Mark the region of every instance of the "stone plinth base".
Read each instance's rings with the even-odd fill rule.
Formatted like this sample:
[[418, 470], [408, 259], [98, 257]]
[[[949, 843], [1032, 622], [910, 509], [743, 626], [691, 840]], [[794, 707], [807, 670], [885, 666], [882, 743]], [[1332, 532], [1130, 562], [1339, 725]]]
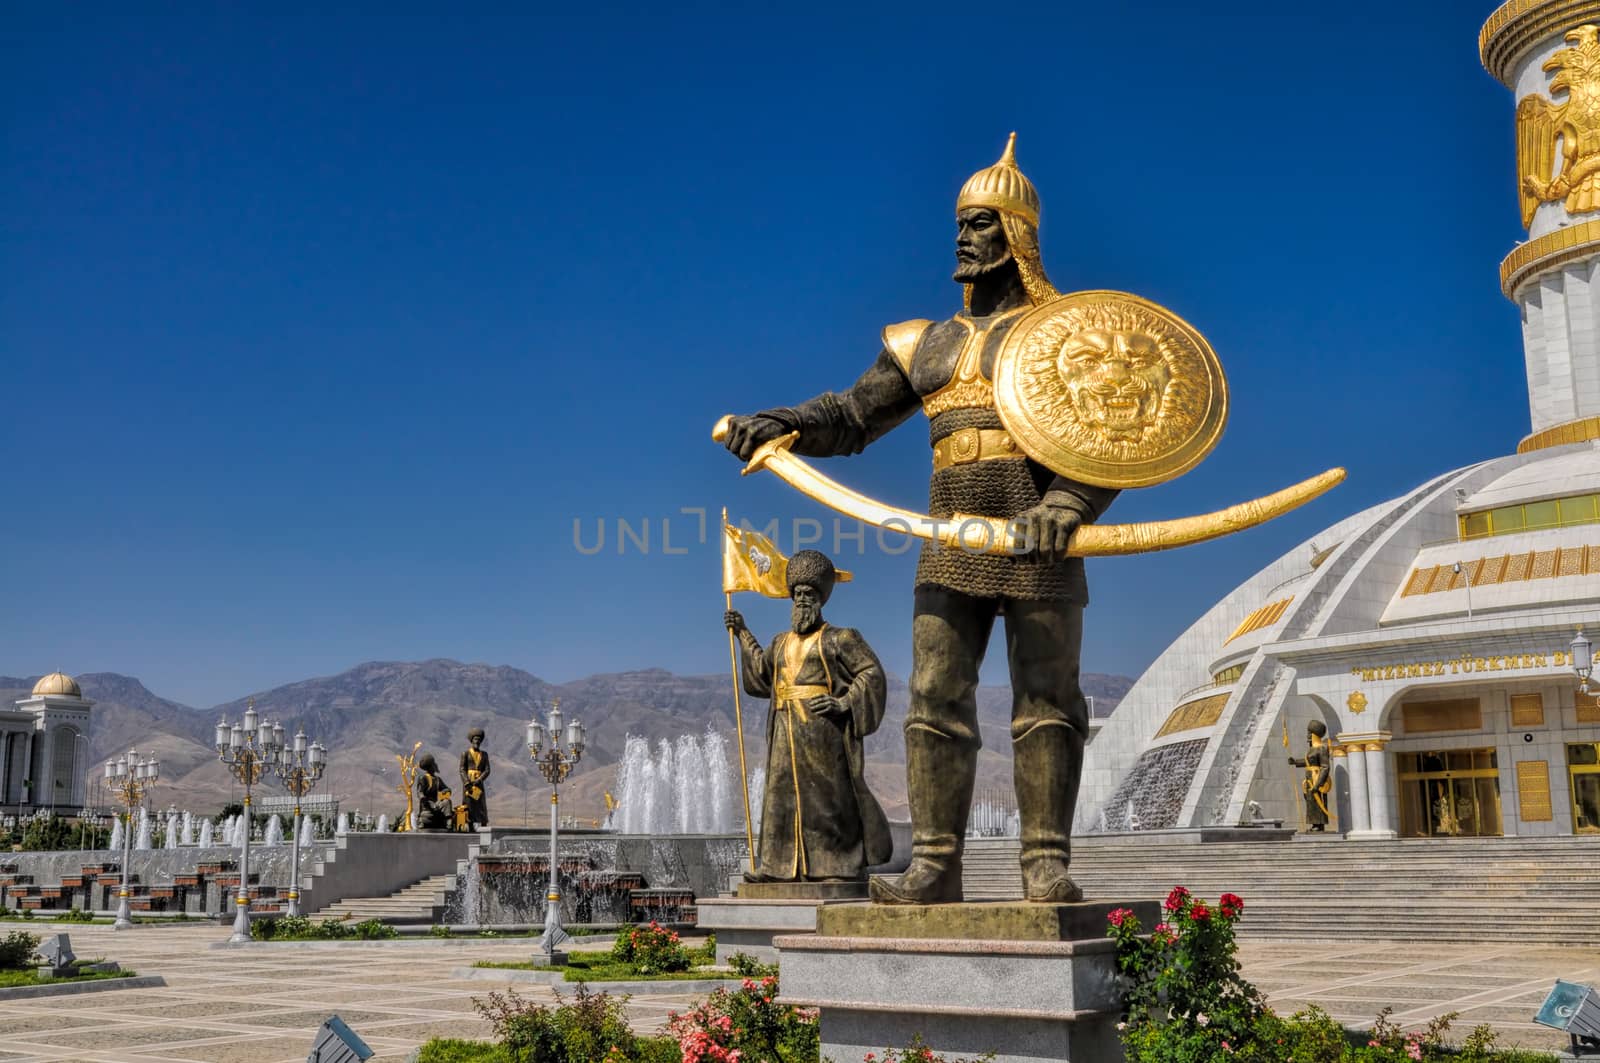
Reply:
[[867, 881], [848, 881], [738, 882], [735, 891], [736, 896], [743, 900], [799, 900], [815, 902], [841, 900], [865, 900], [868, 895]]
[[697, 899], [699, 929], [714, 933], [717, 941], [716, 962], [724, 965], [732, 954], [742, 952], [766, 963], [776, 962], [778, 954], [772, 940], [779, 935], [809, 934], [815, 930], [817, 911], [823, 902], [816, 900], [774, 898], [768, 899], [722, 898]]
[[1104, 936], [1107, 914], [1115, 907], [1130, 907], [1146, 926], [1160, 918], [1156, 903], [1145, 901], [1124, 905], [1100, 902], [1071, 905], [1012, 903], [905, 906], [830, 904], [817, 909], [815, 935], [783, 935], [774, 939], [782, 964], [782, 1001], [821, 1009], [822, 1058], [852, 1060], [906, 1044], [917, 1034], [936, 1052], [969, 1057], [993, 1052], [996, 1063], [1108, 1063], [1123, 1058], [1114, 1027], [1119, 1004], [1113, 943]]

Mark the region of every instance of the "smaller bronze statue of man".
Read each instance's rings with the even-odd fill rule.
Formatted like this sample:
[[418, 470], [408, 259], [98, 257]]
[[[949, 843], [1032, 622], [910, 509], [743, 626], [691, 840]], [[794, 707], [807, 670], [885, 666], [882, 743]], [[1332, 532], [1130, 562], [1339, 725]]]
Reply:
[[459, 767], [463, 793], [464, 822], [463, 829], [469, 830], [488, 824], [485, 783], [490, 773], [490, 763], [488, 755], [481, 748], [485, 735], [483, 728], [474, 728], [468, 732], [470, 747], [462, 753]]
[[429, 753], [418, 762], [419, 774], [416, 782], [418, 797], [417, 830], [448, 830], [453, 824], [452, 792], [443, 784], [435, 758]]
[[1332, 788], [1330, 751], [1326, 739], [1327, 727], [1322, 721], [1313, 720], [1308, 724], [1307, 733], [1308, 750], [1305, 758], [1288, 757], [1290, 765], [1304, 769], [1305, 776], [1301, 783], [1307, 827], [1310, 832], [1324, 832], [1330, 820], [1328, 801]]
[[821, 613], [837, 579], [832, 560], [816, 550], [802, 550], [787, 562], [787, 585], [792, 603], [792, 630], [777, 635], [765, 651], [738, 611], [727, 610], [724, 622], [740, 641], [743, 687], [750, 696], [772, 698], [767, 724], [767, 764], [761, 831], [749, 881], [860, 881], [867, 867], [887, 862], [893, 852], [887, 817], [865, 782], [863, 738], [877, 730], [886, 708], [886, 678], [882, 666], [862, 636], [854, 629], [829, 626]]

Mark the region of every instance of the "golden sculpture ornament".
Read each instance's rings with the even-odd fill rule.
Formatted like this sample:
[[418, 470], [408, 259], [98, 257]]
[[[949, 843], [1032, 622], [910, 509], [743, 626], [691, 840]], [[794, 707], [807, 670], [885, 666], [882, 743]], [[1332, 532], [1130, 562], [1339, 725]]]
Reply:
[[[841, 513], [878, 528], [901, 532], [954, 548], [993, 554], [1011, 554], [1021, 552], [1025, 540], [1012, 523], [1003, 519], [960, 514], [941, 519], [879, 502], [833, 480], [790, 451], [798, 433], [791, 433], [761, 445], [742, 471], [743, 476], [765, 469], [809, 497]], [[1206, 514], [1171, 520], [1126, 524], [1093, 524], [1081, 526], [1073, 535], [1067, 552], [1072, 556], [1116, 556], [1158, 551], [1201, 543], [1262, 524], [1318, 497], [1344, 480], [1345, 469], [1335, 468], [1269, 495]], [[719, 442], [726, 438], [730, 417], [724, 416], [713, 426], [712, 439]]]
[[1351, 693], [1347, 699], [1347, 706], [1352, 713], [1359, 715], [1364, 712], [1369, 702], [1367, 698], [1362, 691], [1357, 690]]
[[[1567, 214], [1574, 215], [1600, 210], [1600, 25], [1586, 24], [1569, 31], [1564, 38], [1572, 47], [1560, 50], [1542, 65], [1545, 72], [1557, 72], [1550, 85], [1551, 96], [1565, 92], [1568, 98], [1559, 104], [1538, 95], [1527, 95], [1517, 107], [1517, 161], [1523, 225], [1529, 226], [1540, 203], [1564, 200]], [[1560, 171], [1552, 175], [1559, 139], [1562, 162]]]
[[1030, 457], [1059, 474], [1081, 482], [1116, 488], [1140, 487], [1165, 482], [1195, 467], [1217, 445], [1228, 413], [1227, 385], [1219, 360], [1203, 336], [1183, 319], [1151, 301], [1120, 291], [1086, 291], [1065, 295], [1034, 308], [1013, 327], [995, 363], [995, 406], [1009, 433]]

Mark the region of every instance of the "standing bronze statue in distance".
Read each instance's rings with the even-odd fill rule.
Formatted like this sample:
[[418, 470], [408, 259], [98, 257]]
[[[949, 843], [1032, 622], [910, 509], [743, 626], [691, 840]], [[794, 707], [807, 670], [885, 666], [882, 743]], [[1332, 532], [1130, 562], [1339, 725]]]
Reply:
[[461, 754], [459, 769], [465, 813], [463, 829], [469, 830], [488, 824], [486, 793], [486, 783], [491, 771], [489, 755], [481, 749], [486, 734], [482, 728], [472, 728], [468, 734], [470, 747]]
[[1293, 766], [1304, 769], [1305, 775], [1301, 782], [1306, 828], [1312, 832], [1325, 832], [1331, 817], [1327, 801], [1332, 791], [1331, 764], [1329, 744], [1326, 739], [1327, 729], [1325, 724], [1317, 719], [1308, 723], [1307, 736], [1308, 749], [1305, 758], [1288, 757], [1289, 763]]

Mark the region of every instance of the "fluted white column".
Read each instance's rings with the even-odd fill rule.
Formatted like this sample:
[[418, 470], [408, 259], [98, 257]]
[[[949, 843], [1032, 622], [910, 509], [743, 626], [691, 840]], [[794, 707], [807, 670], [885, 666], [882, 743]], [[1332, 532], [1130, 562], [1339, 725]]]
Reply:
[[1369, 831], [1371, 827], [1365, 753], [1358, 744], [1347, 748], [1346, 761], [1349, 783], [1351, 822], [1344, 827], [1347, 836]]
[[1394, 820], [1390, 799], [1390, 761], [1383, 741], [1366, 742], [1364, 756], [1368, 781], [1369, 807], [1372, 835], [1379, 837], [1395, 837]]

